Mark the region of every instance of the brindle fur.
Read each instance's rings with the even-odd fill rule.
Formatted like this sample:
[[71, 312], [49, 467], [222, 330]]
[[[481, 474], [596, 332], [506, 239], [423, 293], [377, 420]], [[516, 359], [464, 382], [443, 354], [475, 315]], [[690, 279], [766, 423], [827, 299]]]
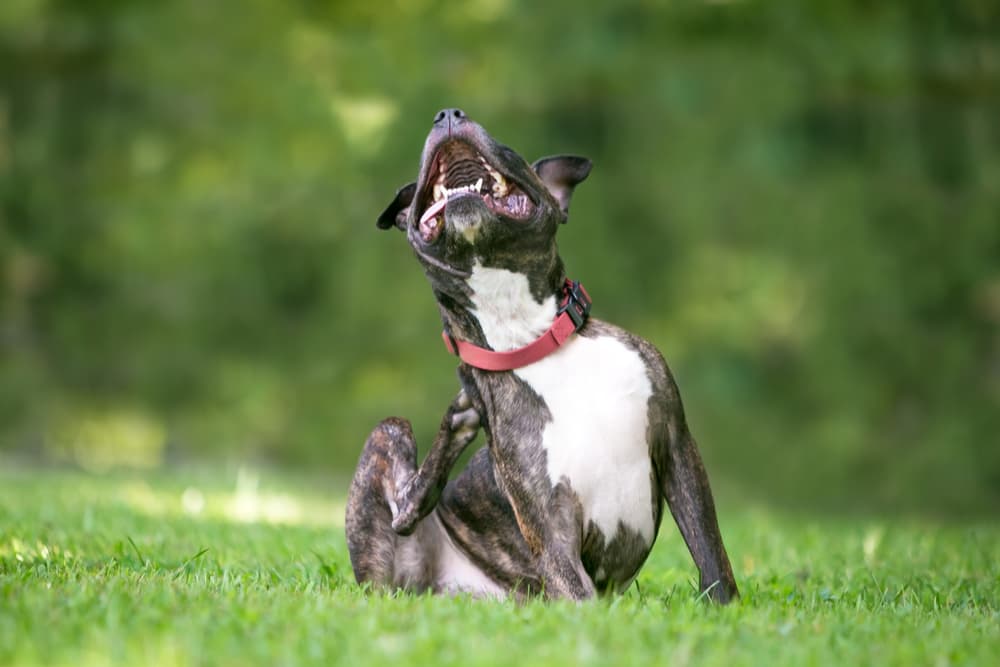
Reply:
[[[517, 596], [544, 592], [548, 597], [578, 599], [627, 587], [647, 557], [653, 543], [620, 521], [614, 535], [605, 535], [592, 521], [584, 525], [582, 508], [569, 479], [548, 479], [542, 433], [552, 417], [543, 399], [513, 372], [486, 372], [463, 363], [459, 367], [460, 393], [447, 410], [435, 441], [419, 470], [416, 464], [416, 445], [408, 421], [390, 417], [377, 426], [366, 443], [351, 488], [347, 509], [347, 540], [357, 581], [416, 590], [442, 590], [437, 564], [441, 539], [447, 539], [504, 591]], [[467, 277], [474, 262], [527, 275], [532, 296], [539, 302], [560, 291], [565, 275], [554, 240], [556, 226], [565, 221], [572, 188], [589, 173], [590, 163], [580, 158], [549, 158], [529, 167], [516, 153], [494, 141], [482, 128], [454, 109], [439, 113], [424, 150], [420, 180], [401, 189], [378, 223], [381, 228], [396, 226], [406, 231], [432, 285], [446, 329], [457, 338], [488, 348], [486, 338], [472, 310]], [[713, 599], [724, 603], [739, 595], [719, 529], [708, 479], [694, 440], [688, 430], [678, 389], [660, 353], [650, 343], [615, 326], [592, 317], [577, 335], [594, 338], [611, 337], [637, 353], [645, 365], [652, 390], [646, 411], [655, 540], [665, 498], [700, 573], [700, 587]], [[476, 222], [481, 229], [474, 244], [453, 233], [428, 248], [416, 231], [416, 222], [426, 205], [427, 164], [442, 141], [456, 137], [470, 143], [509, 179], [517, 183], [538, 206], [531, 224], [506, 222], [470, 197], [449, 202], [447, 218]], [[451, 468], [481, 426], [486, 442], [454, 481], [446, 481]]]

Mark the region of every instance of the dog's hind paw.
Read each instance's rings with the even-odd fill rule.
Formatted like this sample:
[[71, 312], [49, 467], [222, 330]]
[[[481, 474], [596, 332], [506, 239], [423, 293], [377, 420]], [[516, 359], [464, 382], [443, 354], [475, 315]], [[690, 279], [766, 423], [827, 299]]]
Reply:
[[440, 489], [434, 485], [428, 483], [427, 479], [416, 474], [399, 487], [395, 497], [395, 503], [391, 503], [392, 517], [391, 526], [395, 533], [406, 536], [412, 533], [419, 521], [432, 511], [440, 496]]
[[472, 435], [479, 429], [481, 421], [478, 411], [471, 407], [459, 412], [455, 412], [451, 417], [451, 428], [455, 435], [464, 435], [463, 431], [471, 431]]

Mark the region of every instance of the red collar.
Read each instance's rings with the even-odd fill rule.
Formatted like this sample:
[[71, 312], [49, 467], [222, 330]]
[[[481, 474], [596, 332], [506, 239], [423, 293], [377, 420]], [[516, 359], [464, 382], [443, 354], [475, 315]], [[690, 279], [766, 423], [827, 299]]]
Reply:
[[456, 340], [446, 331], [442, 332], [443, 340], [449, 352], [458, 356], [466, 363], [481, 370], [496, 371], [506, 371], [520, 368], [540, 360], [557, 349], [586, 323], [592, 304], [589, 295], [580, 283], [567, 279], [563, 288], [563, 298], [553, 325], [536, 340], [523, 347], [503, 352], [497, 352], [463, 341]]

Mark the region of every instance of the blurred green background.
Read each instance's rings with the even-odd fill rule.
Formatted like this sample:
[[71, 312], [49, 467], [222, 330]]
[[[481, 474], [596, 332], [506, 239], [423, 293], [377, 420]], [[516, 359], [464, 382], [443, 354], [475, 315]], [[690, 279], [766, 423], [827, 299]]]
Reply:
[[469, 0], [465, 2], [4, 0], [0, 9], [0, 450], [8, 460], [78, 465], [93, 470], [207, 461], [243, 461], [348, 474], [372, 425], [390, 413], [410, 417], [425, 447], [456, 387], [454, 360], [443, 351], [432, 293], [401, 235], [376, 231], [374, 221], [397, 187], [414, 177], [423, 140], [436, 109], [458, 105], [528, 159], [563, 151], [592, 157], [595, 165], [559, 238], [570, 274], [586, 282], [598, 314], [655, 341], [672, 364], [714, 482], [740, 498], [820, 509], [988, 514], [1000, 507], [1000, 9], [994, 0], [883, 2], [548, 2]]

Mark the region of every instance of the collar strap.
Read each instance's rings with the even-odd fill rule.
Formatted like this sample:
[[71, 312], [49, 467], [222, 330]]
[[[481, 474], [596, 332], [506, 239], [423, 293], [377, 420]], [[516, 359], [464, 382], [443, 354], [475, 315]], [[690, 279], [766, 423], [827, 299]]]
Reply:
[[489, 371], [506, 371], [520, 368], [540, 360], [559, 348], [577, 331], [583, 327], [588, 318], [591, 307], [591, 300], [581, 283], [567, 279], [563, 288], [563, 298], [552, 326], [536, 340], [523, 347], [503, 352], [497, 352], [463, 341], [456, 340], [446, 331], [442, 331], [442, 337], [449, 352], [458, 356], [466, 363], [476, 368]]

